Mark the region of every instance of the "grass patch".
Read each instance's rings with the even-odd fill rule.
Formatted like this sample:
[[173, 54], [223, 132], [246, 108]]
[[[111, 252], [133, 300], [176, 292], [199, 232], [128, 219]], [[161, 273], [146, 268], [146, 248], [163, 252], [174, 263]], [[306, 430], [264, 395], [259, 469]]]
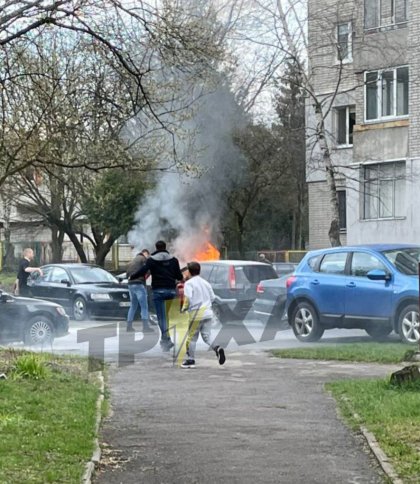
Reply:
[[0, 289], [3, 289], [10, 292], [12, 289], [17, 276], [16, 277], [16, 273], [9, 272], [5, 272], [1, 271], [0, 274]]
[[273, 350], [272, 354], [277, 357], [284, 358], [307, 359], [331, 360], [361, 362], [373, 362], [387, 364], [397, 363], [405, 361], [409, 361], [414, 350], [402, 343], [389, 343], [367, 342], [365, 343], [359, 343], [337, 344], [325, 346]]
[[54, 482], [73, 483], [80, 482], [86, 462], [90, 459], [93, 449], [94, 430], [96, 415], [96, 401], [99, 394], [99, 387], [87, 370], [87, 362], [83, 359], [71, 357], [57, 357], [52, 355], [4, 350], [0, 352], [0, 373], [4, 372], [8, 376], [8, 380], [0, 380], [0, 482], [9, 483], [19, 482], [32, 483], [43, 483]]
[[404, 482], [411, 483], [420, 483], [420, 384], [404, 385], [400, 387], [392, 386], [388, 380], [350, 380], [331, 383], [326, 385], [337, 400], [342, 413], [352, 426], [357, 428], [362, 425], [375, 435], [381, 447], [391, 460], [395, 469]]

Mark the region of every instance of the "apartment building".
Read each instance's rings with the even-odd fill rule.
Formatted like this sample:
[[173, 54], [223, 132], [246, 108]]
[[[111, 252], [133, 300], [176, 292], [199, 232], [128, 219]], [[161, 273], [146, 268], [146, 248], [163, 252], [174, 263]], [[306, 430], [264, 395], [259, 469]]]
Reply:
[[[313, 91], [322, 102], [328, 141], [335, 173], [339, 201], [341, 244], [360, 244], [382, 242], [420, 243], [420, 193], [420, 0], [308, 0], [309, 23], [308, 27], [309, 69]], [[307, 107], [307, 176], [309, 196], [309, 247], [314, 248], [329, 246], [328, 232], [331, 220], [330, 196], [325, 177], [325, 168], [321, 159], [322, 153], [316, 140], [318, 118], [315, 113], [313, 100], [308, 96]]]

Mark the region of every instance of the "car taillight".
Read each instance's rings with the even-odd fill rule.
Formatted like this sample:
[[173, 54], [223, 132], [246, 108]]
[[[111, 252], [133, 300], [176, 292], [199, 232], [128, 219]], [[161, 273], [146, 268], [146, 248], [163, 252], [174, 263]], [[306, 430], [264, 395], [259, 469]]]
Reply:
[[232, 289], [236, 289], [236, 278], [235, 269], [233, 266], [229, 266], [229, 288]]
[[256, 292], [260, 294], [264, 293], [264, 288], [261, 282], [257, 285]]
[[296, 276], [291, 276], [287, 279], [286, 284], [286, 288], [288, 289], [296, 279]]

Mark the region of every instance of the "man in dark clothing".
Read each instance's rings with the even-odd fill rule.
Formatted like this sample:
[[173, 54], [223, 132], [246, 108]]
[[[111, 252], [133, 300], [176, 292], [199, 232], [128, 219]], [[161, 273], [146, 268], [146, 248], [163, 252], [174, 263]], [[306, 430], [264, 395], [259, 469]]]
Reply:
[[145, 276], [149, 270], [152, 278], [152, 284], [153, 298], [156, 309], [156, 313], [161, 333], [161, 346], [164, 351], [168, 351], [174, 346], [172, 342], [168, 331], [167, 314], [171, 303], [176, 297], [176, 287], [177, 281], [182, 281], [183, 279], [178, 259], [169, 254], [166, 248], [166, 244], [163, 240], [156, 242], [156, 250], [147, 260], [143, 267], [131, 275], [130, 280]]
[[143, 249], [130, 263], [127, 269], [126, 273], [129, 280], [128, 285], [130, 296], [130, 306], [127, 317], [127, 332], [134, 332], [133, 323], [138, 307], [140, 306], [142, 325], [143, 323], [143, 332], [151, 332], [154, 330], [149, 327], [149, 316], [147, 295], [146, 282], [145, 276], [138, 276], [135, 278], [131, 278], [131, 276], [140, 270], [145, 264], [150, 254], [147, 249]]
[[34, 267], [30, 267], [30, 264], [34, 257], [34, 253], [32, 249], [26, 248], [23, 253], [23, 257], [20, 262], [17, 277], [17, 284], [18, 294], [21, 296], [26, 297], [30, 296], [30, 292], [27, 283], [28, 278], [31, 272], [39, 272], [40, 275], [42, 275], [42, 269]]

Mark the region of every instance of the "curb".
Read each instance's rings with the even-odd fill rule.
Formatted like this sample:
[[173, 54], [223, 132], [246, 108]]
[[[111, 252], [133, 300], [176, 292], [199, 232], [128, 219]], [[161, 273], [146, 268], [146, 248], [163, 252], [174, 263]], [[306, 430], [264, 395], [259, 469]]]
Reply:
[[403, 481], [399, 478], [390, 461], [387, 456], [380, 447], [376, 439], [372, 433], [368, 431], [364, 426], [360, 426], [360, 430], [368, 444], [370, 448], [378, 462], [384, 472], [388, 477], [393, 484], [403, 484]]
[[[84, 473], [82, 479], [82, 484], [91, 484], [91, 479], [96, 466], [99, 462], [101, 457], [101, 450], [99, 445], [99, 441], [97, 437], [95, 437], [94, 442], [94, 450], [90, 461], [86, 464]], [[104, 399], [104, 379], [102, 371], [98, 372], [98, 377], [100, 384], [100, 393], [97, 400], [96, 404], [96, 408], [95, 435], [98, 436], [99, 428], [101, 423], [102, 415], [102, 403]]]

